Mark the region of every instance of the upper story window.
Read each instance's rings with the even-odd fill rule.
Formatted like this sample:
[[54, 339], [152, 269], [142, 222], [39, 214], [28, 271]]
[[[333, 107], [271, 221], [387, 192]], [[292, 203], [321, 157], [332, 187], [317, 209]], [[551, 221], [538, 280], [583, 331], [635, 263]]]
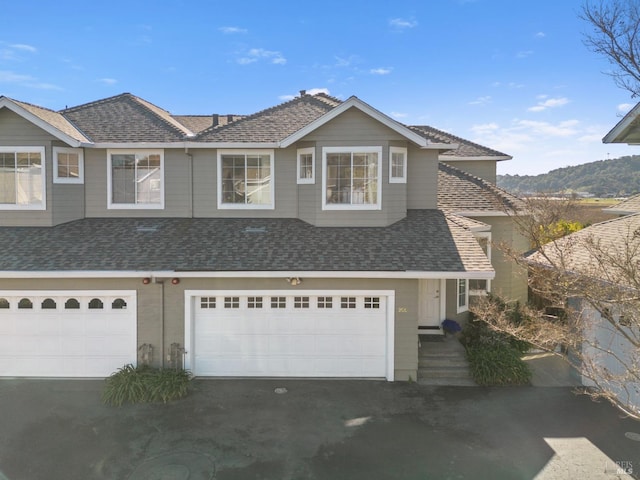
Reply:
[[336, 210], [347, 209], [374, 210], [381, 208], [381, 199], [380, 176], [382, 151], [381, 147], [323, 147], [323, 192], [323, 209], [332, 209]]
[[389, 164], [389, 183], [406, 183], [407, 179], [407, 149], [403, 147], [390, 147]]
[[133, 150], [129, 151], [121, 150], [108, 150], [108, 208], [117, 209], [137, 208], [142, 209], [156, 209], [164, 207], [164, 158], [162, 150]]
[[274, 209], [274, 191], [273, 178], [274, 174], [273, 155], [273, 150], [265, 151], [256, 151], [218, 150], [218, 208], [225, 209]]
[[74, 148], [53, 147], [53, 179], [54, 183], [73, 183], [82, 184], [84, 181], [84, 167], [83, 150]]
[[42, 210], [46, 209], [45, 152], [44, 147], [0, 147], [0, 209], [7, 210], [21, 210], [25, 209]]
[[297, 150], [297, 184], [311, 184], [315, 183], [315, 148], [305, 148]]

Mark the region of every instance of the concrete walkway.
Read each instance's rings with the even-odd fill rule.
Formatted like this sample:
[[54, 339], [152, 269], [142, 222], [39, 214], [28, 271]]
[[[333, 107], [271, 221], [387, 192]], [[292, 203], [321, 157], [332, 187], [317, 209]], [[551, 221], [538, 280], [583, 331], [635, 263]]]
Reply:
[[523, 360], [529, 365], [533, 373], [531, 382], [533, 386], [542, 387], [577, 387], [582, 385], [579, 373], [557, 354], [536, 351], [527, 354], [523, 356]]

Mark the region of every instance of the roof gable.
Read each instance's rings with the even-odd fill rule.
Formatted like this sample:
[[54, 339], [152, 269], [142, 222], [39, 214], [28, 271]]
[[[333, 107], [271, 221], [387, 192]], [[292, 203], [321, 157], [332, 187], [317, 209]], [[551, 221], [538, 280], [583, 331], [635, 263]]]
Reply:
[[69, 145], [77, 147], [90, 143], [90, 140], [77, 128], [60, 114], [54, 111], [23, 102], [17, 101], [5, 96], [0, 96], [0, 108], [6, 108], [12, 111], [26, 120], [32, 123], [48, 133]]
[[623, 117], [609, 133], [607, 133], [603, 139], [603, 143], [617, 143], [640, 144], [640, 102], [634, 108]]

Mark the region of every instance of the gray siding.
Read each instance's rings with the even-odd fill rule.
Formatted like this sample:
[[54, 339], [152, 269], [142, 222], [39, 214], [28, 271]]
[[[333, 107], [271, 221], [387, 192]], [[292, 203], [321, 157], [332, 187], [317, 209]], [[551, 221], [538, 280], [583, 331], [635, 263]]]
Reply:
[[409, 149], [408, 156], [407, 200], [407, 209], [433, 209], [437, 208], [438, 168], [438, 154], [436, 150], [422, 150], [415, 147]]
[[84, 216], [84, 202], [85, 196], [84, 185], [66, 184], [52, 184], [52, 195], [53, 201], [52, 206], [53, 220], [53, 224], [56, 225], [83, 218]]
[[86, 217], [190, 217], [191, 193], [190, 185], [191, 177], [189, 157], [181, 149], [164, 149], [164, 209], [108, 209], [108, 162], [106, 149], [85, 149], [85, 156]]
[[52, 142], [56, 139], [53, 136], [6, 108], [1, 108], [0, 113], [0, 146], [39, 146], [45, 148], [46, 198], [46, 210], [0, 210], [0, 226], [49, 226], [53, 225], [52, 206], [53, 202], [52, 183]]

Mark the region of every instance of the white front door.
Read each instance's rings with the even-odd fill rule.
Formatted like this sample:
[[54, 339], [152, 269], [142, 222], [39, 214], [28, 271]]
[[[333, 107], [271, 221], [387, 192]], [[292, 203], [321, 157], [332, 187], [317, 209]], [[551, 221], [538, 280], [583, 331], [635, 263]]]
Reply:
[[444, 281], [431, 279], [419, 280], [419, 315], [418, 324], [419, 334], [441, 333], [441, 329], [442, 313], [444, 310], [442, 303], [445, 297], [444, 292]]

